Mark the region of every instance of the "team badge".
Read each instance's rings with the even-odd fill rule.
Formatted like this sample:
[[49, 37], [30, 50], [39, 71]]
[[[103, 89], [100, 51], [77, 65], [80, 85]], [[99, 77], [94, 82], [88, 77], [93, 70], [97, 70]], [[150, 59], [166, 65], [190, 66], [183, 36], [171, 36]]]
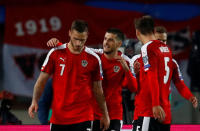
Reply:
[[115, 71], [113, 72], [117, 72], [115, 73], [119, 72], [120, 68], [119, 66], [114, 66], [113, 70]]
[[143, 62], [145, 66], [148, 62], [148, 56], [142, 57], [143, 58]]
[[83, 67], [86, 67], [88, 64], [89, 63], [85, 60], [81, 60], [83, 61], [81, 63]]

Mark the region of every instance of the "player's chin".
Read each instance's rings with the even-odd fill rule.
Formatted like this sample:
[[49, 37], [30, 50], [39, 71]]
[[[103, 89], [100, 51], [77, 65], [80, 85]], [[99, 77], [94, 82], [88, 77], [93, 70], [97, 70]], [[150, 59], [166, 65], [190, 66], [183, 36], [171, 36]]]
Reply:
[[81, 46], [77, 46], [76, 45], [75, 50], [81, 50], [83, 48]]
[[105, 48], [103, 49], [104, 53], [108, 52], [107, 53], [111, 52], [111, 49], [109, 48]]
[[111, 54], [113, 52], [111, 51], [104, 51], [105, 54]]

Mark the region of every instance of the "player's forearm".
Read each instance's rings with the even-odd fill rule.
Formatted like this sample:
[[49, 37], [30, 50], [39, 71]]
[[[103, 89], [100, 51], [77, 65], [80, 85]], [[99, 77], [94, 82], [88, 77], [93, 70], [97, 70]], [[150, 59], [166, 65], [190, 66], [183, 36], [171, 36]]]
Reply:
[[37, 102], [38, 102], [43, 91], [43, 86], [39, 84], [36, 84], [34, 88], [33, 96], [33, 100]]
[[189, 89], [185, 84], [184, 81], [180, 81], [175, 83], [174, 83], [177, 89], [181, 95], [183, 97], [188, 100], [193, 96], [193, 95]]
[[104, 97], [102, 88], [100, 83], [95, 83], [93, 88], [93, 92], [97, 102], [101, 110], [103, 115], [108, 115], [107, 107], [106, 104], [105, 97]]
[[128, 81], [127, 80], [128, 88], [131, 92], [136, 92], [137, 90], [137, 80], [136, 79], [131, 72], [132, 71], [127, 71], [129, 72], [126, 72], [125, 76]]
[[47, 73], [41, 72], [40, 75], [35, 84], [33, 93], [33, 97], [32, 101], [38, 102], [40, 98], [40, 96], [41, 96], [44, 89], [44, 88], [49, 76]]

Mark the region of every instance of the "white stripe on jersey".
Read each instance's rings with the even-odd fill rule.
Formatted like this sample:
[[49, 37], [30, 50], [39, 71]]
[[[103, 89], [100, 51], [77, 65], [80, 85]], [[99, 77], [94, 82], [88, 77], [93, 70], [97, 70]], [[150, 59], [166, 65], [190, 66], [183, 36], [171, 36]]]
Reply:
[[90, 49], [92, 48], [85, 47], [85, 51], [90, 54], [96, 57], [99, 63], [100, 70], [100, 74], [102, 75], [103, 78], [103, 73], [101, 61], [100, 57], [92, 50]]
[[131, 71], [135, 76], [134, 66], [134, 63], [137, 59], [141, 57], [141, 54], [139, 54], [134, 56], [133, 56], [130, 61], [130, 65]]
[[176, 64], [179, 76], [179, 79], [182, 80], [183, 80], [183, 78], [178, 64], [175, 59], [172, 59], [172, 61]]
[[148, 42], [141, 47], [141, 51], [142, 55], [141, 53], [144, 65], [144, 70], [147, 71], [149, 69], [150, 65], [148, 59], [147, 46], [153, 42], [151, 41]]
[[91, 50], [96, 53], [101, 54], [103, 54], [103, 49], [99, 49], [89, 48]]
[[135, 78], [135, 75], [133, 67], [131, 61], [131, 59], [127, 56], [123, 54], [121, 54], [121, 57], [125, 59], [125, 60], [129, 62], [129, 66], [132, 74]]
[[137, 54], [139, 55], [135, 55], [130, 59], [132, 60], [130, 60], [132, 67], [135, 61], [136, 60], [141, 57], [141, 54]]
[[142, 127], [142, 131], [148, 131], [150, 122], [150, 117], [144, 117], [143, 120]]
[[50, 55], [56, 50], [61, 49], [62, 49], [66, 48], [66, 44], [64, 44], [62, 45], [51, 49], [47, 55], [47, 56], [42, 66], [43, 69], [47, 64], [49, 60]]
[[123, 58], [127, 61], [128, 61], [130, 65], [130, 58], [122, 53], [121, 56]]

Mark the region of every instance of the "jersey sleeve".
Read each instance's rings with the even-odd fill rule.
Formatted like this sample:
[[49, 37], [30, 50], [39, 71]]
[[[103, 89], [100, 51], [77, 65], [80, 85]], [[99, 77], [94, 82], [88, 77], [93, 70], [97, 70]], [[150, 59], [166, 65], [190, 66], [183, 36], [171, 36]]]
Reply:
[[149, 47], [147, 48], [148, 44], [147, 46], [143, 46], [141, 50], [142, 50], [142, 58], [144, 66], [140, 68], [142, 68], [144, 70], [146, 78], [147, 76], [147, 81], [151, 92], [152, 100], [152, 106], [156, 106], [160, 105], [160, 99], [159, 101], [160, 96], [159, 91], [159, 86], [157, 70], [158, 70], [158, 65], [157, 61], [158, 61], [157, 57], [160, 57], [155, 54], [155, 50], [152, 50], [155, 48], [149, 48]]
[[136, 92], [137, 90], [137, 82], [136, 78], [135, 78], [130, 70], [127, 72], [125, 72], [125, 76], [123, 82], [123, 87], [127, 87], [131, 92]]
[[99, 58], [96, 59], [92, 62], [94, 62], [94, 67], [92, 73], [92, 80], [94, 81], [98, 81], [103, 79], [103, 77], [102, 73], [103, 75], [101, 62], [100, 58], [98, 59]]
[[172, 79], [177, 89], [181, 95], [183, 97], [188, 100], [189, 100], [189, 98], [193, 96], [193, 95], [189, 89], [184, 82], [183, 77], [182, 79], [182, 75], [180, 71], [179, 67], [176, 61], [173, 59], [173, 70]]
[[54, 70], [54, 64], [53, 59], [54, 55], [53, 57], [54, 52], [54, 48], [52, 49], [51, 49], [47, 55], [45, 60], [42, 66], [41, 71], [44, 72], [49, 73], [47, 74], [52, 74]]

